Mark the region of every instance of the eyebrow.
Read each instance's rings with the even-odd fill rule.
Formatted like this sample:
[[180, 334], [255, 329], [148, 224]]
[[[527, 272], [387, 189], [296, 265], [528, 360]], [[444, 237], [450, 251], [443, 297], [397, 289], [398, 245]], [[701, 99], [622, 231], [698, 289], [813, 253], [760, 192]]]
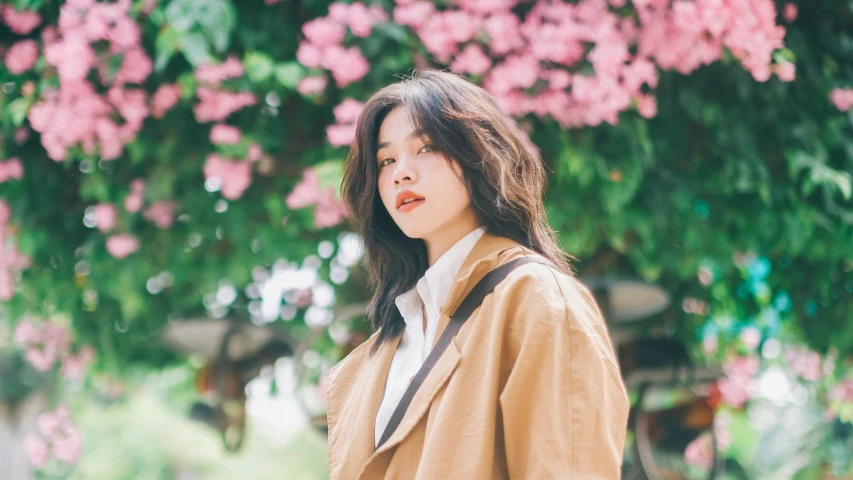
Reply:
[[[405, 141], [409, 141], [415, 138], [418, 138], [426, 136], [426, 132], [422, 129], [411, 132], [405, 139]], [[377, 152], [382, 149], [390, 146], [390, 142], [380, 142], [377, 146]]]

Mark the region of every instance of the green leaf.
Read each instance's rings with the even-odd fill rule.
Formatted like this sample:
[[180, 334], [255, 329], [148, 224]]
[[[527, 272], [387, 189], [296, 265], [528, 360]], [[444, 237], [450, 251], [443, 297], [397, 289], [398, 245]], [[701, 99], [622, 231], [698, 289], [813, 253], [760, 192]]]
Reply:
[[165, 15], [167, 20], [175, 30], [181, 33], [189, 32], [191, 28], [195, 25], [194, 12], [195, 14], [194, 2], [197, 0], [173, 0], [168, 6], [165, 11]]
[[7, 108], [10, 121], [16, 128], [22, 125], [32, 104], [30, 99], [22, 97], [23, 98], [18, 98], [9, 103]]
[[260, 52], [250, 52], [244, 58], [243, 63], [249, 80], [254, 83], [262, 83], [268, 80], [273, 75], [274, 64], [271, 58], [265, 54]]
[[201, 33], [195, 32], [191, 32], [182, 36], [180, 40], [180, 49], [189, 63], [196, 67], [199, 65], [206, 63], [210, 60], [209, 46], [205, 37]]
[[299, 82], [304, 77], [304, 71], [302, 65], [295, 61], [291, 61], [277, 65], [274, 72], [277, 81], [284, 86], [291, 89], [295, 89]]
[[229, 0], [194, 0], [194, 10], [193, 14], [194, 18], [201, 27], [205, 35], [210, 41], [211, 46], [219, 53], [224, 53], [228, 47], [231, 33], [235, 27], [236, 21], [236, 14], [233, 6]]
[[178, 49], [180, 38], [179, 34], [175, 29], [167, 24], [158, 34], [155, 40], [155, 71], [159, 73], [163, 71], [171, 58]]

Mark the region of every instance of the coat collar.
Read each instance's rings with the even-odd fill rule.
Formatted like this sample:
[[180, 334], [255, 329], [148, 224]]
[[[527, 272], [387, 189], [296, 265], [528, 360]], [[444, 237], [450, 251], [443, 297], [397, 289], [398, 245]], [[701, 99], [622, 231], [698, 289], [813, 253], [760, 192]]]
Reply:
[[[359, 362], [364, 370], [363, 375], [351, 388], [365, 393], [358, 412], [352, 411], [347, 412], [354, 423], [353, 429], [341, 430], [354, 432], [353, 438], [340, 470], [344, 475], [340, 478], [359, 478], [374, 459], [399, 443], [408, 435], [426, 412], [433, 399], [453, 373], [462, 357], [452, 341], [413, 399], [402, 421], [395, 432], [381, 448], [374, 452], [374, 429], [376, 417], [384, 392], [388, 371], [399, 341], [399, 337], [391, 342], [386, 342], [372, 359], [367, 354], [373, 341], [369, 341], [359, 347], [359, 352], [352, 353], [363, 357], [365, 361]], [[501, 252], [521, 246], [513, 240], [485, 233], [478, 241], [466, 258], [452, 283], [446, 302], [442, 308], [434, 342], [438, 340], [453, 313], [465, 297], [482, 278], [501, 262]], [[329, 402], [340, 402], [339, 398], [329, 398]]]

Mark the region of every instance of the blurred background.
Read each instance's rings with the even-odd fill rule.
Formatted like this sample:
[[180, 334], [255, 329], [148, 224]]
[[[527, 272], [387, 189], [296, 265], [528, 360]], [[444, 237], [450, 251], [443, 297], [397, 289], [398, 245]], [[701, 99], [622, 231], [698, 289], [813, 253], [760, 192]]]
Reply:
[[575, 256], [577, 275], [595, 292], [609, 325], [633, 403], [623, 475], [630, 479], [853, 479], [853, 2], [846, 0], [477, 0], [332, 2], [325, 0], [17, 0], [0, 2], [0, 470], [1, 479], [327, 479], [324, 392], [327, 371], [370, 334], [363, 306], [368, 296], [359, 238], [351, 232], [339, 194], [342, 166], [362, 104], [376, 90], [421, 68], [453, 69], [488, 89], [539, 146], [550, 173], [546, 210], [565, 250]]

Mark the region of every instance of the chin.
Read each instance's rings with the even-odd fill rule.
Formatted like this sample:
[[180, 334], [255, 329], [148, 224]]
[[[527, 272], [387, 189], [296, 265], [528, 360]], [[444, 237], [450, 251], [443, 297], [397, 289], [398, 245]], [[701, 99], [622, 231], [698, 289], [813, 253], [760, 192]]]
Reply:
[[397, 223], [398, 226], [405, 235], [410, 238], [417, 239], [422, 239], [428, 235], [431, 229], [427, 227], [422, 225], [418, 225], [404, 224]]

